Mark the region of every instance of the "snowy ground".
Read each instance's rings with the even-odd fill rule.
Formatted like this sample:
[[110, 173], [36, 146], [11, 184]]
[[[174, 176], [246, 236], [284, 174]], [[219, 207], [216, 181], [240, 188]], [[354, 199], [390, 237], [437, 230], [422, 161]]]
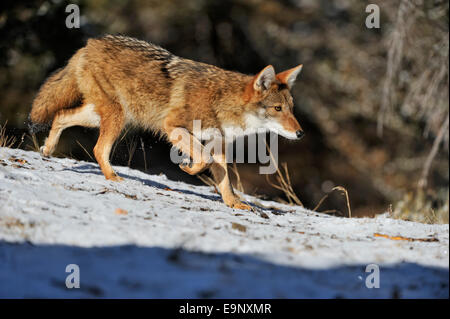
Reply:
[[[449, 298], [449, 225], [428, 225], [391, 219], [384, 216], [373, 219], [353, 219], [333, 217], [299, 208], [260, 200], [246, 195], [248, 201], [257, 205], [254, 213], [227, 208], [211, 187], [199, 187], [169, 180], [164, 176], [149, 175], [124, 167], [116, 167], [116, 171], [126, 180], [122, 184], [106, 181], [96, 164], [65, 159], [45, 158], [34, 152], [0, 148], [0, 297], [39, 297], [76, 298], [80, 297], [187, 298]], [[65, 284], [67, 264], [77, 264], [80, 268], [81, 289], [68, 289]], [[366, 266], [373, 263], [380, 266], [380, 288], [366, 288]], [[385, 239], [374, 234], [393, 236]]]

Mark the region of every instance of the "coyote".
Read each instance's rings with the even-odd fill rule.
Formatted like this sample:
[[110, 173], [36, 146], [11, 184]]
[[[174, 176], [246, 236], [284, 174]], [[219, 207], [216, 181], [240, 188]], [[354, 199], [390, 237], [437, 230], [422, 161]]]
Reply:
[[[202, 141], [192, 133], [193, 120], [201, 120], [202, 127], [218, 129], [227, 137], [237, 132], [244, 135], [253, 133], [260, 129], [272, 131], [289, 139], [299, 139], [305, 134], [293, 114], [293, 100], [290, 91], [303, 65], [276, 74], [271, 64], [253, 76], [229, 71], [210, 65], [179, 57], [154, 44], [128, 37], [107, 35], [101, 38], [89, 39], [86, 46], [76, 52], [65, 67], [52, 74], [41, 87], [33, 103], [29, 119], [34, 123], [52, 123], [50, 133], [41, 149], [42, 156], [50, 156], [55, 149], [62, 131], [71, 126], [99, 127], [99, 137], [94, 149], [94, 155], [106, 179], [114, 181], [123, 180], [114, 171], [109, 162], [111, 147], [127, 124], [157, 132], [190, 158], [198, 157], [198, 150], [202, 150]], [[209, 168], [217, 184], [223, 200], [227, 206], [239, 209], [251, 209], [248, 205], [240, 201], [233, 191], [223, 154], [212, 154], [212, 161], [201, 160], [187, 165], [184, 161], [179, 168], [190, 174], [196, 174]], [[171, 132], [182, 127], [184, 138], [173, 138]]]

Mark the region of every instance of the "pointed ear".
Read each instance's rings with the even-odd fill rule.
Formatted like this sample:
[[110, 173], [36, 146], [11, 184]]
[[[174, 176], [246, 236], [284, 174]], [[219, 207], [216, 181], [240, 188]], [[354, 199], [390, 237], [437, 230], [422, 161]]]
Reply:
[[276, 78], [282, 83], [287, 85], [289, 89], [291, 89], [298, 75], [302, 69], [303, 65], [302, 64], [298, 66], [280, 73], [276, 75]]
[[275, 71], [272, 65], [270, 65], [266, 67], [256, 75], [255, 76], [253, 82], [253, 86], [254, 90], [259, 91], [263, 91], [269, 89], [271, 85], [275, 80], [276, 76]]

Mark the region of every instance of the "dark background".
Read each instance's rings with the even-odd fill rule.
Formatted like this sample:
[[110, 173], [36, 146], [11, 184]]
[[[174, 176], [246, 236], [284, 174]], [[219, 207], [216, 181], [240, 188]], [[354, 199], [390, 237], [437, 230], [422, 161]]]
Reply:
[[[293, 90], [296, 116], [307, 134], [299, 143], [279, 138], [279, 161], [287, 163], [293, 188], [306, 207], [313, 208], [326, 193], [330, 195], [318, 209], [340, 215], [347, 215], [345, 199], [340, 192], [330, 192], [333, 187], [340, 185], [348, 190], [353, 213], [357, 216], [371, 216], [391, 209], [396, 216], [407, 219], [436, 222], [448, 222], [448, 126], [444, 123], [448, 116], [448, 26], [449, 8], [448, 1], [358, 1], [350, 0], [328, 1], [297, 0], [269, 1], [256, 0], [192, 1], [105, 1], [101, 0], [61, 1], [18, 1], [2, 0], [0, 7], [0, 124], [6, 124], [7, 134], [17, 137], [16, 146], [26, 149], [34, 148], [28, 132], [27, 119], [33, 98], [47, 76], [65, 63], [89, 38], [109, 34], [124, 34], [156, 43], [180, 56], [216, 65], [223, 68], [253, 74], [271, 63], [278, 72], [302, 63], [304, 67]], [[187, 175], [169, 161], [170, 146], [154, 137], [150, 132], [128, 132], [117, 146], [112, 159], [113, 164], [126, 165], [153, 173], [165, 173], [169, 178], [203, 184], [198, 178]], [[98, 132], [94, 130], [71, 128], [64, 132], [56, 154], [90, 161]], [[285, 194], [266, 183], [265, 175], [259, 175], [257, 164], [239, 164], [238, 168], [246, 193], [262, 195], [267, 198], [286, 200]], [[65, 8], [68, 3], [78, 4], [81, 12], [81, 29], [68, 29], [65, 25], [66, 16]], [[366, 6], [371, 3], [379, 4], [381, 13], [380, 29], [369, 29], [365, 27]], [[128, 149], [136, 142], [137, 148], [130, 162]], [[423, 172], [427, 159], [432, 160], [428, 175]], [[47, 133], [42, 132], [36, 135], [41, 145]], [[426, 175], [426, 185], [418, 187], [419, 178]], [[439, 147], [435, 156], [429, 156], [434, 143]], [[428, 221], [429, 216], [440, 217]]]

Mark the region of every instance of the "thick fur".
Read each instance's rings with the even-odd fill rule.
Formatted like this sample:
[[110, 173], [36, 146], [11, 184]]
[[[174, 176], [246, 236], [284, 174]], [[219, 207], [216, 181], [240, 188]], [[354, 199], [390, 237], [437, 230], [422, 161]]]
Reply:
[[[170, 138], [173, 129], [183, 128], [192, 133], [194, 120], [201, 120], [202, 128], [215, 128], [226, 134], [239, 128], [252, 133], [258, 126], [275, 130], [289, 138], [296, 138], [296, 133], [302, 129], [292, 113], [293, 103], [289, 90], [302, 66], [275, 75], [271, 65], [254, 76], [224, 70], [214, 66], [178, 57], [157, 45], [124, 36], [107, 36], [97, 39], [92, 39], [71, 58], [67, 66], [50, 76], [41, 88], [33, 104], [30, 117], [34, 123], [53, 122], [51, 131], [41, 152], [47, 157], [54, 151], [61, 133], [65, 128], [76, 125], [100, 128], [100, 135], [93, 152], [107, 180], [122, 180], [113, 171], [109, 161], [111, 147], [125, 125], [129, 124], [158, 132], [185, 153], [194, 158], [197, 146], [201, 150], [201, 142], [191, 134], [187, 133], [192, 142], [190, 147]], [[238, 200], [229, 181], [226, 163], [223, 158], [215, 158], [212, 164], [203, 163], [179, 167], [191, 174], [196, 174], [206, 168], [210, 168], [219, 186], [225, 203], [229, 206], [239, 208], [250, 208]]]
[[52, 121], [57, 111], [64, 108], [68, 108], [80, 103], [82, 96], [78, 88], [77, 81], [75, 74], [76, 64], [78, 61], [79, 54], [78, 53], [72, 57], [72, 58], [67, 66], [54, 72], [46, 81], [42, 86], [33, 102], [30, 118], [33, 123], [44, 124]]

